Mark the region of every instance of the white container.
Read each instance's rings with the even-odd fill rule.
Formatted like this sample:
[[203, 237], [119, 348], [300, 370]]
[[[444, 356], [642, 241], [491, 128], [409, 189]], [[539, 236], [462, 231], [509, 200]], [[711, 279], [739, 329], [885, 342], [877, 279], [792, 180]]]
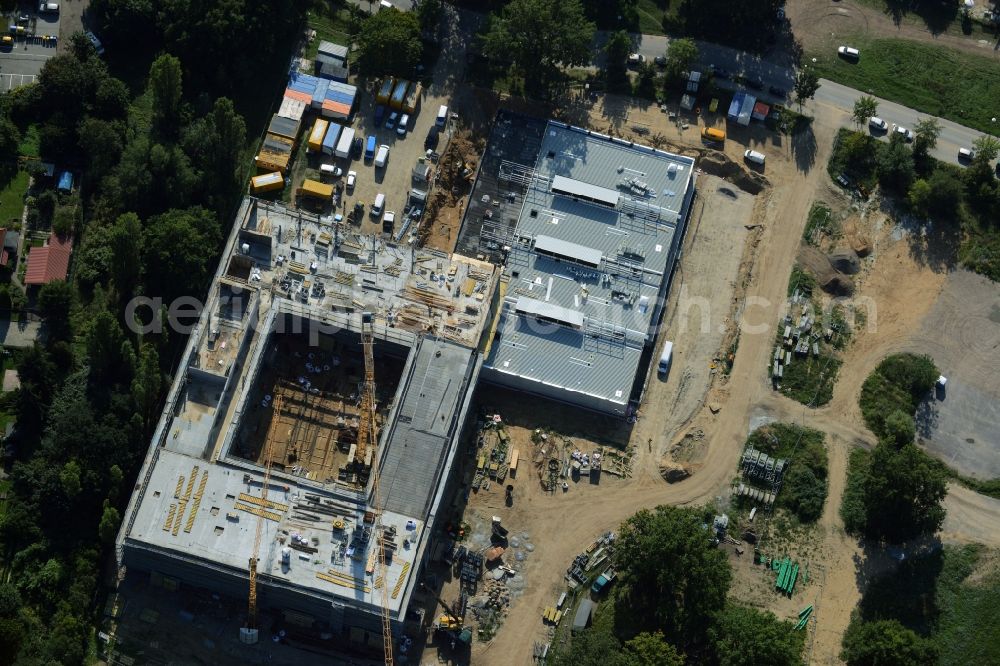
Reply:
[[336, 147], [335, 156], [342, 158], [349, 158], [351, 147], [355, 134], [355, 130], [350, 127], [345, 127], [341, 133], [341, 135]]

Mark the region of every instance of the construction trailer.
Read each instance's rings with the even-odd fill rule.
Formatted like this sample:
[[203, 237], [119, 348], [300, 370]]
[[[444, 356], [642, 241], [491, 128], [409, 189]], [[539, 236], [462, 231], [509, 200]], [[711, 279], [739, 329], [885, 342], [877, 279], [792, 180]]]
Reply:
[[257, 176], [251, 178], [250, 189], [252, 193], [257, 194], [269, 192], [283, 189], [284, 185], [284, 179], [281, 173], [277, 171]]
[[398, 80], [389, 101], [390, 108], [397, 110], [402, 110], [404, 102], [406, 98], [407, 91], [410, 86], [409, 82], [405, 80]]
[[395, 88], [396, 81], [393, 77], [388, 77], [383, 80], [376, 95], [376, 100], [377, 104], [388, 104], [390, 98]]
[[310, 132], [308, 143], [308, 149], [313, 152], [320, 152], [323, 146], [323, 142], [330, 124], [329, 121], [322, 118], [317, 118]]
[[422, 87], [420, 83], [414, 83], [410, 85], [403, 102], [402, 109], [404, 111], [411, 114], [415, 113], [419, 107], [422, 93]]
[[332, 185], [309, 179], [305, 179], [302, 185], [298, 192], [300, 196], [307, 196], [313, 198], [330, 200], [332, 197], [334, 189]]

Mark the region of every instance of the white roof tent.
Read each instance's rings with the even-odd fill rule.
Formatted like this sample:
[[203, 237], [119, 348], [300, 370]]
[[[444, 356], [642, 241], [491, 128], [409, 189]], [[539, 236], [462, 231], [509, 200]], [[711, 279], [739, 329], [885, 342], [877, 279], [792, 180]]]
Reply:
[[558, 175], [554, 175], [551, 190], [553, 194], [560, 194], [603, 206], [613, 208], [617, 206], [620, 195], [617, 190], [593, 185], [577, 180]]
[[585, 319], [581, 312], [528, 297], [518, 297], [515, 306], [515, 311], [519, 314], [531, 316], [537, 319], [577, 329], [582, 329]]
[[536, 253], [557, 259], [564, 260], [596, 268], [600, 266], [603, 254], [600, 250], [545, 235], [535, 236], [534, 249]]

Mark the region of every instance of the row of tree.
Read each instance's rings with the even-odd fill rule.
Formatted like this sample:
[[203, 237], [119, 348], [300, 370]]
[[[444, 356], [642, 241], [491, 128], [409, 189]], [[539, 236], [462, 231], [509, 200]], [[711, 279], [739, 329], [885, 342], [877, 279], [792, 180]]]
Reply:
[[726, 666], [790, 666], [800, 664], [804, 633], [794, 631], [791, 623], [779, 620], [772, 614], [726, 602], [732, 572], [725, 553], [714, 545], [706, 523], [711, 524], [711, 512], [670, 506], [659, 506], [652, 510], [641, 510], [624, 522], [616, 540], [613, 561], [619, 576], [611, 596], [598, 613], [613, 613], [611, 623], [598, 619], [593, 628], [574, 638], [568, 651], [560, 654], [556, 664], [568, 666], [635, 666], [683, 664], [686, 658], [691, 662], [717, 663]]
[[271, 86], [258, 76], [270, 63], [284, 61], [303, 18], [304, 3], [261, 3], [227, 0], [194, 3], [178, 0], [93, 0], [90, 9], [115, 71], [134, 81], [130, 88], [81, 35], [75, 37], [68, 52], [48, 59], [35, 83], [2, 96], [0, 127], [39, 127], [41, 159], [78, 166], [83, 173], [80, 208], [87, 212], [72, 221], [77, 242], [70, 281], [45, 284], [35, 301], [47, 333], [44, 344], [26, 350], [17, 364], [22, 384], [14, 401], [17, 423], [9, 468], [13, 489], [0, 522], [0, 554], [10, 566], [10, 582], [0, 585], [0, 663], [22, 665], [83, 663], [100, 595], [97, 575], [107, 562], [125, 505], [160, 412], [167, 374], [185, 340], [178, 334], [139, 335], [125, 313], [128, 302], [137, 294], [169, 301], [183, 295], [202, 296], [242, 188], [248, 131], [243, 117], [227, 94], [246, 99], [246, 86]]

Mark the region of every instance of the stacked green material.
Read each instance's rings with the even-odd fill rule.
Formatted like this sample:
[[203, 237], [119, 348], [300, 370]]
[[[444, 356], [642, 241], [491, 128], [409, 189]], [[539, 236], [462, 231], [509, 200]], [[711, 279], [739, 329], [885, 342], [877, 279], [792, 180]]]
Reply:
[[811, 616], [813, 610], [813, 606], [811, 605], [799, 612], [799, 620], [795, 628], [796, 630], [800, 630], [804, 628], [807, 624]]

